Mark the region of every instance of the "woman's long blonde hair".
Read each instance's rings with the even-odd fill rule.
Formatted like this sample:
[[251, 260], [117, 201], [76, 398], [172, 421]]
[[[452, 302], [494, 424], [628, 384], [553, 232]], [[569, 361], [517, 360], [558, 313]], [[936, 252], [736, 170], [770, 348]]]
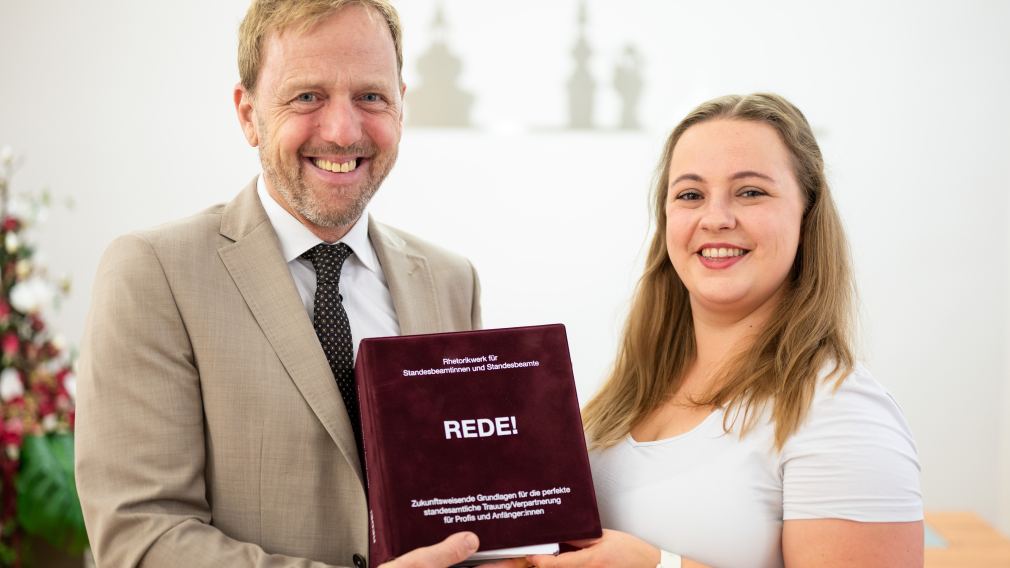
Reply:
[[847, 241], [826, 181], [822, 155], [808, 123], [799, 109], [779, 95], [760, 93], [746, 96], [730, 95], [705, 102], [689, 114], [670, 134], [657, 169], [654, 196], [655, 228], [643, 273], [634, 296], [612, 372], [602, 388], [583, 410], [584, 423], [592, 448], [608, 448], [624, 438], [633, 426], [676, 393], [695, 354], [695, 337], [688, 291], [672, 266], [666, 246], [666, 204], [669, 181], [669, 162], [679, 138], [693, 125], [715, 119], [729, 119], [765, 123], [775, 128], [792, 157], [795, 175], [806, 200], [797, 255], [779, 304], [751, 345], [721, 367], [716, 376], [715, 389], [694, 403], [726, 407], [724, 428], [731, 429], [730, 417], [740, 417], [740, 434], [748, 432], [766, 404], [772, 404], [776, 447], [780, 448], [802, 423], [813, 396], [816, 382], [826, 366], [831, 366], [826, 380], [834, 379], [838, 385], [855, 364], [850, 339], [853, 287]]

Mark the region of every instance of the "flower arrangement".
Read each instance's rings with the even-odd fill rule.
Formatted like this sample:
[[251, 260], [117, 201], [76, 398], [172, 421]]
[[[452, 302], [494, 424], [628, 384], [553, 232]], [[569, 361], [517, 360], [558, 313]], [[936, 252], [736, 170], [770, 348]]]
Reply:
[[73, 476], [73, 443], [75, 380], [67, 347], [60, 337], [49, 333], [41, 311], [69, 291], [68, 282], [53, 283], [35, 256], [35, 251], [26, 238], [26, 231], [41, 218], [49, 204], [48, 195], [17, 201], [10, 199], [10, 180], [16, 165], [12, 151], [6, 147], [0, 150], [0, 566], [19, 566], [31, 552], [24, 544], [25, 534], [42, 538], [53, 546], [73, 554], [81, 553], [88, 544]]

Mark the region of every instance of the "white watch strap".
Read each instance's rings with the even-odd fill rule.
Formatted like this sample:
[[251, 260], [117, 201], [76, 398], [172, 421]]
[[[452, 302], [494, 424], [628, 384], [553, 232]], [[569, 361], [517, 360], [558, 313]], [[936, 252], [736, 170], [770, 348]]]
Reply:
[[657, 568], [682, 568], [682, 560], [681, 556], [665, 550], [661, 550], [661, 557], [660, 562]]

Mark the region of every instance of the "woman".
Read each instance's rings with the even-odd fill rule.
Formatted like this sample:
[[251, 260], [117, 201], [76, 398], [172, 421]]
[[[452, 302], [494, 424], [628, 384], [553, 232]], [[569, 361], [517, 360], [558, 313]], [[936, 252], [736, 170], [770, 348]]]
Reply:
[[915, 445], [896, 402], [853, 358], [849, 329], [852, 297], [851, 271], [842, 226], [827, 187], [821, 153], [802, 112], [777, 95], [721, 97], [698, 106], [668, 137], [655, 188], [656, 230], [612, 375], [584, 412], [601, 515], [607, 530], [601, 539], [578, 543], [583, 549], [553, 557], [529, 557], [540, 568], [575, 566], [819, 566], [922, 566], [922, 510]]

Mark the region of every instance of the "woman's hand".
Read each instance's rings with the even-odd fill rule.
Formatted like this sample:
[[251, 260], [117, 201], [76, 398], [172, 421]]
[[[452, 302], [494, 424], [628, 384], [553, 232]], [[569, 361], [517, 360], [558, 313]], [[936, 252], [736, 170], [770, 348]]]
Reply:
[[[380, 568], [445, 568], [463, 561], [478, 550], [479, 542], [478, 537], [470, 532], [462, 532], [451, 535], [439, 543], [426, 547], [416, 549], [378, 567]], [[487, 568], [523, 568], [527, 565], [524, 559], [515, 558], [482, 565]]]
[[528, 556], [526, 561], [538, 568], [560, 568], [577, 567], [594, 568], [598, 567], [617, 568], [655, 568], [660, 560], [660, 550], [644, 541], [625, 533], [604, 529], [601, 538], [572, 542], [571, 544], [580, 548], [581, 550], [561, 554], [557, 556], [547, 555]]

